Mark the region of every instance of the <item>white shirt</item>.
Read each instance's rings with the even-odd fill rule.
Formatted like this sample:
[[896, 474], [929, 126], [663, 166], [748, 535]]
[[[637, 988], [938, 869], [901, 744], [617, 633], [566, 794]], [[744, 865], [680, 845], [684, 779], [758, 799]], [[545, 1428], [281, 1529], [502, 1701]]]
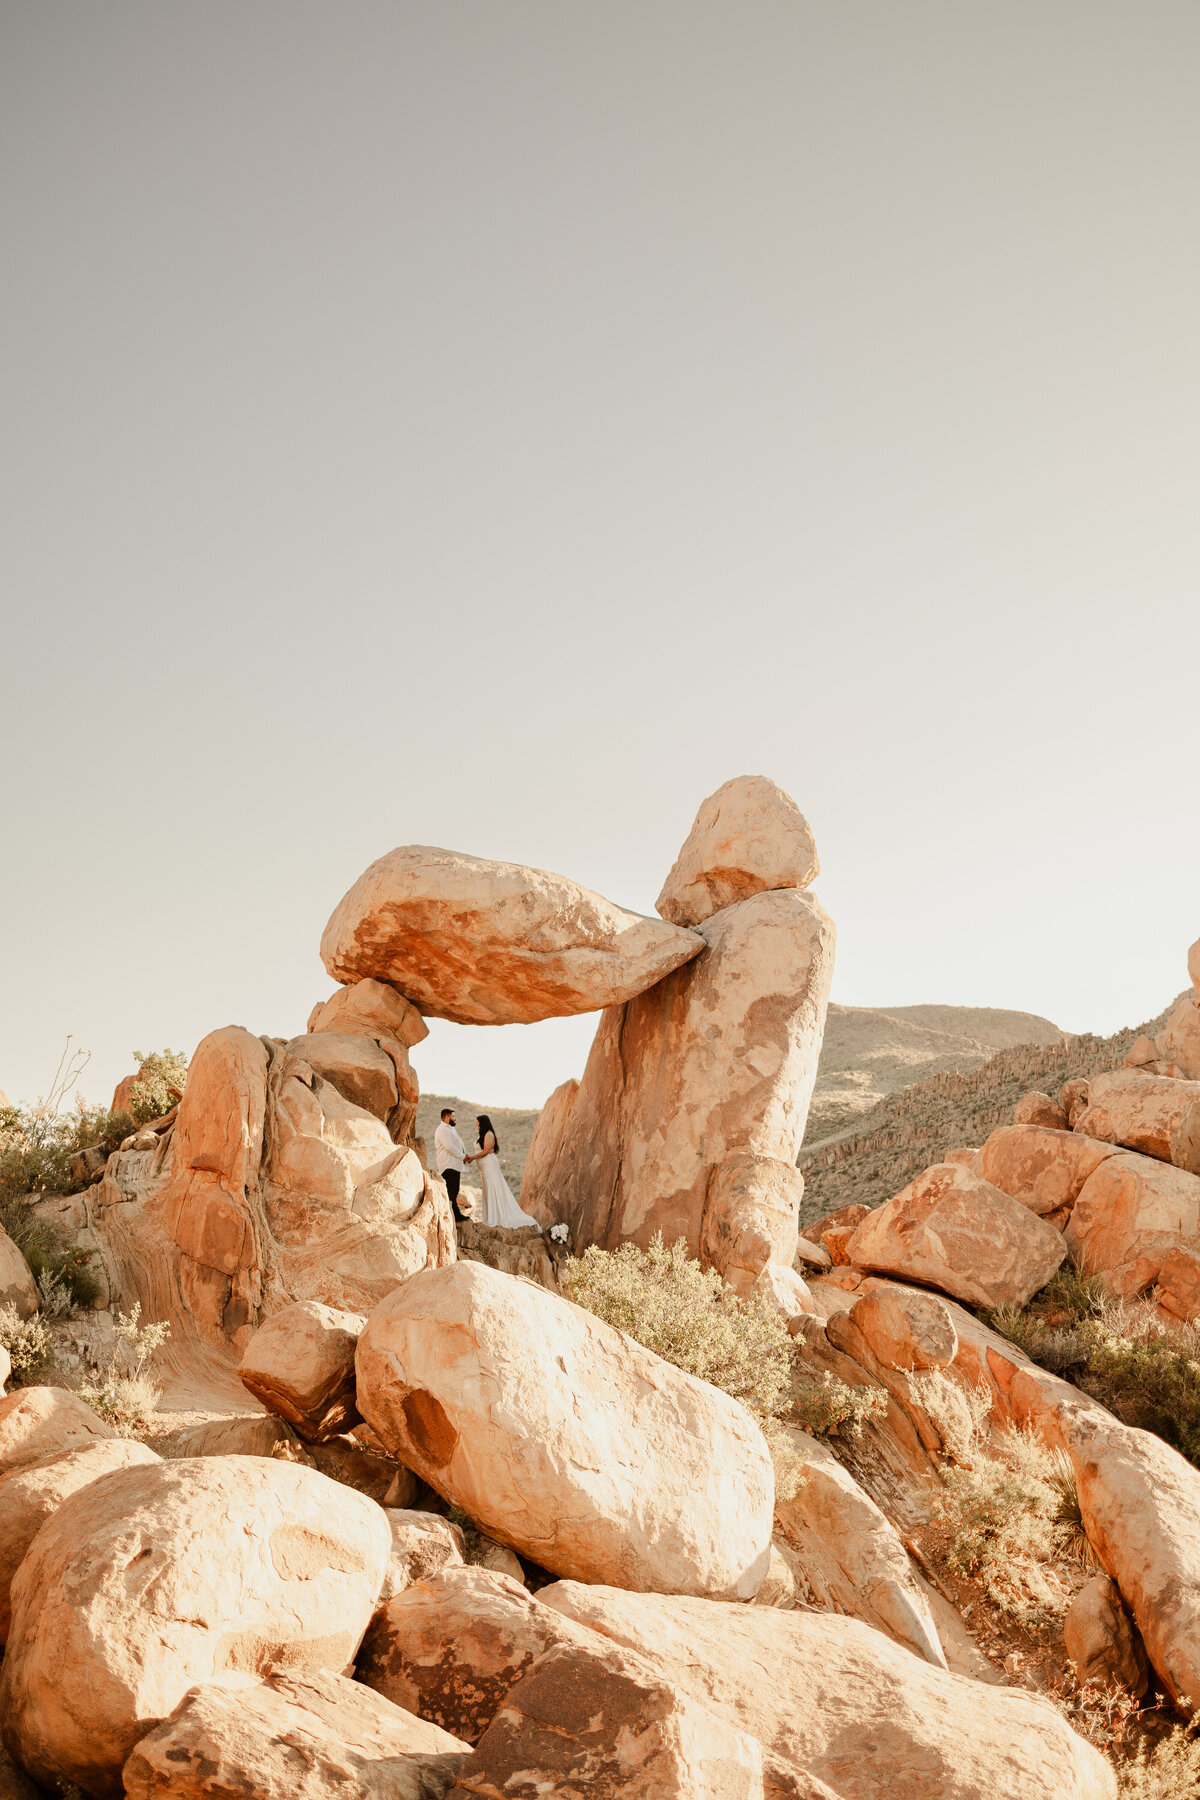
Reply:
[[437, 1126], [434, 1137], [437, 1172], [440, 1175], [451, 1169], [464, 1173], [466, 1151], [464, 1143], [455, 1127], [442, 1120]]

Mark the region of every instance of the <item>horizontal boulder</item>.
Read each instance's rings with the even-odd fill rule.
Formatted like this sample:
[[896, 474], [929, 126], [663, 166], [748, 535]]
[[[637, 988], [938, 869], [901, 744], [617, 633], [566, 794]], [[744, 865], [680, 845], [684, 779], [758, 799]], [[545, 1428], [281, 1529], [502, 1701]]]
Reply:
[[170, 1716], [142, 1737], [124, 1766], [124, 1791], [129, 1800], [155, 1800], [166, 1791], [176, 1800], [211, 1800], [215, 1793], [227, 1800], [437, 1800], [453, 1785], [470, 1747], [429, 1723], [399, 1709], [358, 1683], [330, 1671], [276, 1669], [260, 1681], [234, 1688], [217, 1682], [193, 1686]]
[[991, 1309], [1008, 1304], [1023, 1305], [1050, 1279], [1067, 1254], [1063, 1236], [1018, 1201], [962, 1165], [935, 1164], [859, 1224], [845, 1251], [852, 1265], [928, 1284], [970, 1304]]
[[365, 1321], [363, 1316], [328, 1307], [316, 1301], [300, 1301], [274, 1314], [250, 1339], [239, 1363], [238, 1374], [244, 1386], [271, 1412], [289, 1421], [304, 1439], [315, 1442], [347, 1432], [360, 1417], [355, 1403], [354, 1353]]
[[1116, 1800], [1113, 1773], [1099, 1753], [1073, 1732], [1051, 1702], [1021, 1689], [990, 1687], [936, 1667], [857, 1620], [809, 1611], [780, 1611], [561, 1582], [541, 1590], [540, 1601], [637, 1654], [680, 1690], [751, 1737], [797, 1777], [815, 1778], [836, 1800], [898, 1800], [900, 1771], [909, 1773], [908, 1791], [922, 1800], [1027, 1800], [1038, 1794], [1061, 1800]]
[[695, 927], [717, 911], [764, 891], [808, 887], [820, 872], [814, 837], [806, 819], [790, 796], [768, 778], [742, 776], [729, 781], [704, 801], [656, 902], [656, 910], [667, 920], [679, 926]]
[[91, 1484], [64, 1501], [38, 1533], [12, 1583], [12, 1622], [0, 1680], [0, 1714], [7, 1748], [41, 1785], [72, 1783], [101, 1800], [121, 1795], [121, 1769], [135, 1744], [176, 1707], [190, 1687], [216, 1678], [265, 1674], [273, 1663], [343, 1669], [352, 1659], [376, 1603], [391, 1544], [387, 1516], [372, 1502], [304, 1467], [263, 1458], [217, 1457], [129, 1467]]
[[1079, 1133], [1026, 1122], [993, 1130], [979, 1155], [978, 1174], [1042, 1217], [1073, 1206], [1085, 1182], [1103, 1160], [1116, 1153], [1117, 1146]]
[[473, 1024], [525, 1023], [615, 1006], [639, 994], [700, 953], [704, 941], [681, 928], [626, 911], [559, 874], [432, 847], [410, 846], [392, 851], [370, 866], [338, 904], [322, 936], [321, 955], [329, 974], [346, 983], [368, 978], [389, 982], [425, 1014]]
[[1088, 1105], [1076, 1120], [1075, 1129], [1090, 1136], [1137, 1151], [1194, 1174], [1200, 1174], [1200, 1081], [1179, 1080], [1134, 1069], [1123, 1069], [1096, 1076], [1089, 1085]]
[[751, 1599], [767, 1568], [774, 1484], [771, 1459], [761, 1432], [744, 1408], [724, 1393], [663, 1361], [624, 1334], [561, 1298], [478, 1264], [461, 1262], [415, 1276], [374, 1309], [359, 1341], [356, 1358], [358, 1408], [385, 1447], [496, 1538], [554, 1573], [633, 1587]]

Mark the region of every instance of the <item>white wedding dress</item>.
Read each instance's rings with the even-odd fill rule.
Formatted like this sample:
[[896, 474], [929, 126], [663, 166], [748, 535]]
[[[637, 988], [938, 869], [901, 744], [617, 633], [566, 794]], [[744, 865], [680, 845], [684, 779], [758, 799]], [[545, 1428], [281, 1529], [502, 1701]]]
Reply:
[[503, 1175], [498, 1155], [493, 1151], [483, 1157], [479, 1164], [483, 1186], [482, 1222], [485, 1226], [512, 1229], [531, 1226], [541, 1227], [537, 1221], [520, 1209]]

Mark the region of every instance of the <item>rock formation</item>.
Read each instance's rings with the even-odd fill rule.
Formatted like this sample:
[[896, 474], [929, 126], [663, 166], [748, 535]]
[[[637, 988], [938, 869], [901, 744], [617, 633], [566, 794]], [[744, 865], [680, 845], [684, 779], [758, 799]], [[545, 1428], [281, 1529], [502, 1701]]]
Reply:
[[727, 783], [703, 803], [656, 903], [656, 911], [675, 925], [695, 927], [718, 911], [760, 892], [808, 887], [820, 871], [812, 830], [792, 798], [766, 777], [739, 777]]

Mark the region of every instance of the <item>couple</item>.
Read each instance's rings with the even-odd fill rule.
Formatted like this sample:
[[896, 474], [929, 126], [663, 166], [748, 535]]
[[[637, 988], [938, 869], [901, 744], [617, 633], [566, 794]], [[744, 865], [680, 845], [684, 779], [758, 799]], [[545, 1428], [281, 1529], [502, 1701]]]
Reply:
[[479, 1162], [483, 1185], [483, 1206], [477, 1222], [490, 1227], [516, 1228], [538, 1226], [538, 1222], [520, 1209], [502, 1174], [498, 1153], [499, 1145], [491, 1120], [487, 1115], [478, 1115], [477, 1120], [479, 1150], [470, 1156], [456, 1128], [454, 1109], [443, 1107], [434, 1139], [438, 1174], [445, 1180], [455, 1218], [460, 1221], [468, 1217], [460, 1209], [458, 1199], [462, 1175], [468, 1163]]

